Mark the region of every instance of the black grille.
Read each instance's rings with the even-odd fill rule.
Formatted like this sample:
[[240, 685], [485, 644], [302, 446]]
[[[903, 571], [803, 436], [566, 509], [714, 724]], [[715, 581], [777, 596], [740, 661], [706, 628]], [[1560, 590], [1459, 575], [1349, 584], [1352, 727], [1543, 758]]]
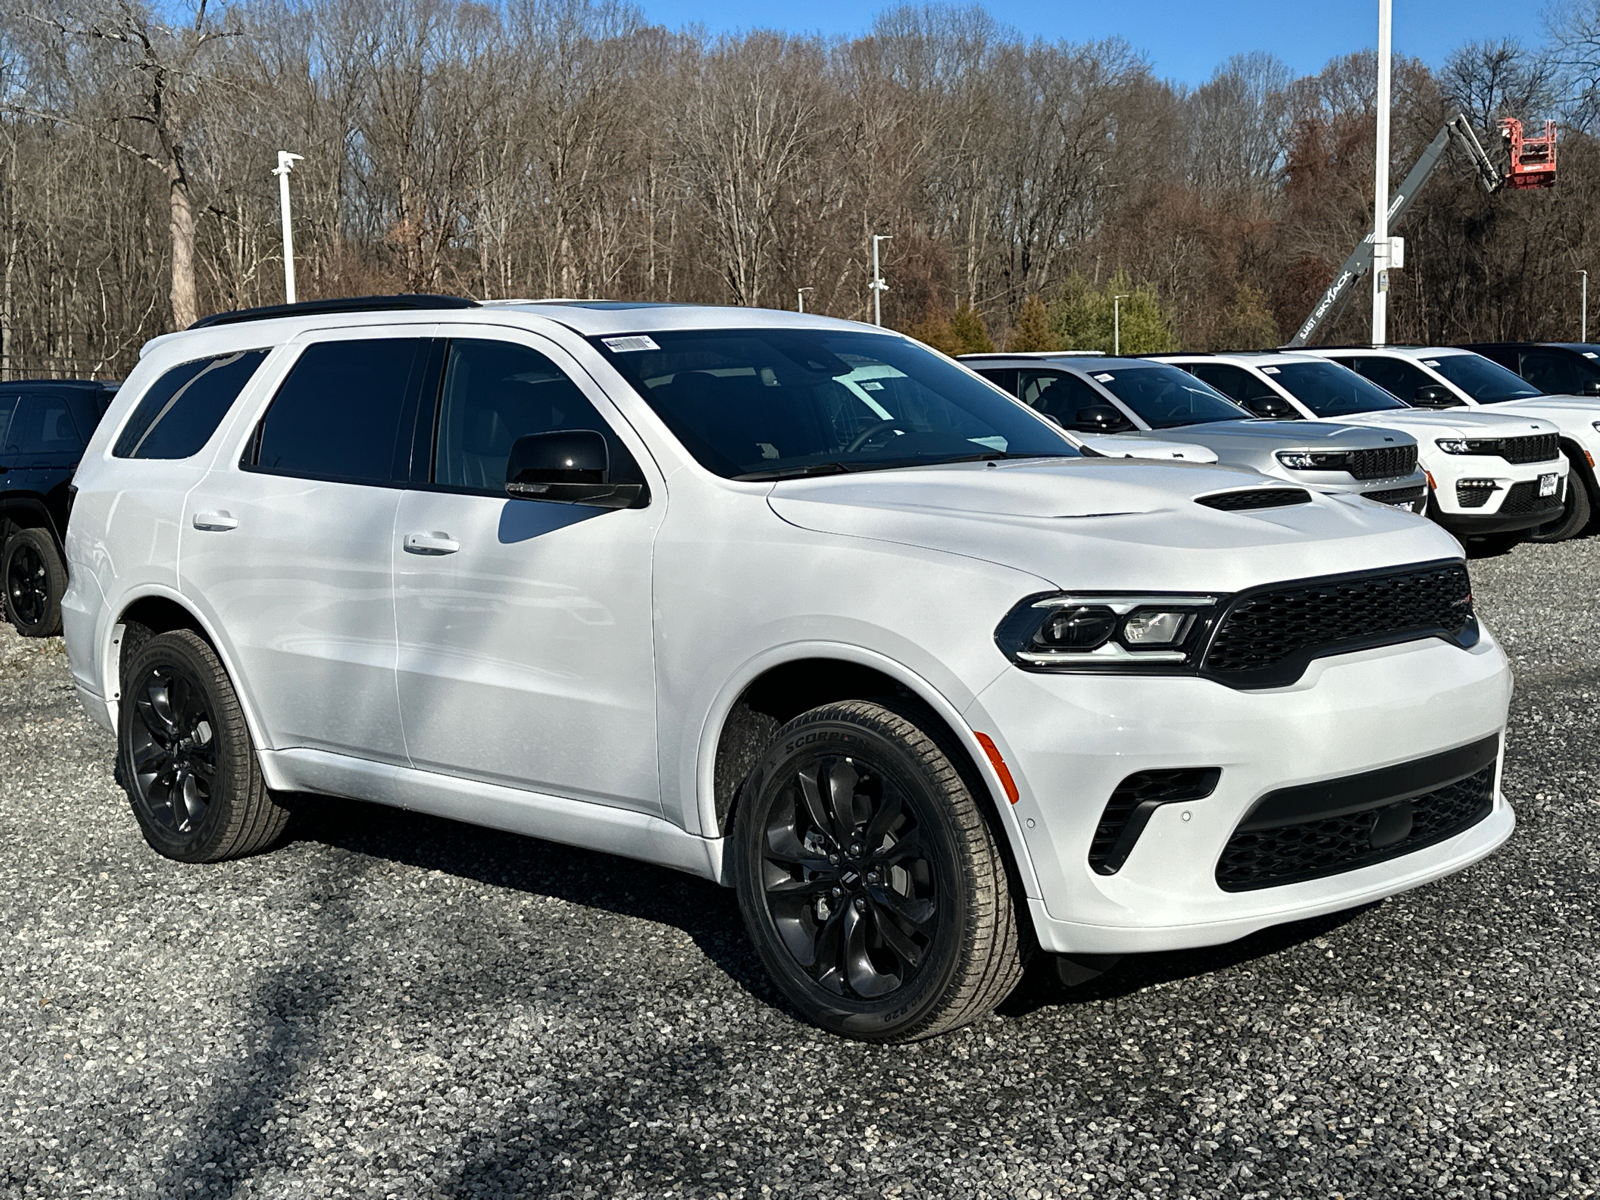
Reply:
[[1123, 865], [1154, 810], [1162, 804], [1202, 799], [1213, 792], [1220, 777], [1219, 768], [1188, 768], [1142, 771], [1129, 776], [1115, 789], [1096, 828], [1088, 857], [1091, 867], [1099, 874], [1112, 875]]
[[1202, 671], [1234, 686], [1272, 686], [1296, 680], [1312, 657], [1365, 646], [1385, 644], [1438, 634], [1476, 640], [1468, 575], [1463, 563], [1453, 562], [1400, 571], [1312, 580], [1241, 594], [1223, 614], [1203, 660]]
[[1500, 440], [1500, 455], [1511, 463], [1523, 463], [1553, 460], [1559, 455], [1559, 440], [1557, 434], [1547, 434], [1505, 438]]
[[1540, 498], [1538, 491], [1540, 483], [1536, 480], [1514, 484], [1509, 490], [1498, 511], [1502, 515], [1513, 516], [1537, 513], [1546, 510], [1557, 511], [1563, 506], [1559, 494]]
[[1245, 511], [1297, 505], [1310, 502], [1309, 492], [1296, 488], [1253, 488], [1248, 490], [1220, 493], [1196, 498], [1196, 503], [1224, 511]]
[[1363, 494], [1365, 498], [1380, 503], [1398, 505], [1410, 505], [1422, 499], [1425, 494], [1425, 488], [1419, 485], [1414, 487], [1374, 491]]
[[1463, 508], [1480, 508], [1486, 505], [1488, 500], [1497, 488], [1493, 482], [1487, 481], [1479, 483], [1461, 481], [1456, 484], [1456, 496], [1458, 505]]
[[1416, 469], [1418, 452], [1416, 445], [1357, 450], [1350, 453], [1350, 473], [1358, 480], [1389, 478], [1411, 474]]
[[1271, 828], [1237, 831], [1224, 849], [1216, 869], [1216, 880], [1224, 891], [1242, 891], [1308, 880], [1359, 868], [1423, 848], [1469, 828], [1488, 815], [1492, 808], [1495, 765], [1492, 761], [1468, 777], [1411, 798]]

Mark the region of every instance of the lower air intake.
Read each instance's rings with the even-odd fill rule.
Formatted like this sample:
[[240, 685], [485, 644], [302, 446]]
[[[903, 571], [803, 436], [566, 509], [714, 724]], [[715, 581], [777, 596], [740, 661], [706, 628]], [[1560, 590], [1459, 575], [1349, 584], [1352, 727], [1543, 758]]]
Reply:
[[1164, 804], [1203, 799], [1215, 790], [1221, 770], [1213, 767], [1141, 771], [1129, 776], [1120, 783], [1107, 803], [1095, 832], [1088, 857], [1089, 864], [1099, 875], [1115, 874], [1125, 862], [1156, 808]]

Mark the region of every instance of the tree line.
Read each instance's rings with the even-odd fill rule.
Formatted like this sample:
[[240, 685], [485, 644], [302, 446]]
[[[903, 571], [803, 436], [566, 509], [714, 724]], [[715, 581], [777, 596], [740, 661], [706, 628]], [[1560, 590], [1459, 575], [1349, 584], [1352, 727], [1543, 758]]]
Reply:
[[[859, 320], [871, 316], [869, 237], [884, 234], [884, 322], [951, 350], [990, 346], [1110, 348], [1112, 304], [1119, 306], [1125, 351], [1265, 347], [1289, 336], [1371, 221], [1374, 59], [1357, 53], [1300, 78], [1267, 53], [1238, 54], [1196, 89], [1163, 80], [1130, 44], [1028, 41], [976, 8], [892, 8], [856, 39], [666, 31], [620, 0], [259, 0], [178, 8], [132, 0], [11, 0], [0, 21], [0, 377], [125, 374], [144, 340], [214, 311], [283, 301], [276, 152], [303, 155], [291, 176], [300, 298], [409, 291], [482, 297], [601, 297], [796, 307]], [[1558, 188], [1484, 196], [1468, 164], [1452, 158], [1406, 218], [1407, 267], [1393, 276], [1390, 337], [1410, 341], [1576, 337], [1577, 270], [1595, 264], [1600, 0], [1579, 0], [1549, 18], [1543, 44], [1469, 43], [1441, 63], [1396, 62], [1394, 126], [1396, 180], [1454, 111], [1465, 111], [1494, 155], [1500, 116], [1562, 120]], [[1355, 301], [1324, 333], [1329, 342], [1366, 338], [1366, 304]]]

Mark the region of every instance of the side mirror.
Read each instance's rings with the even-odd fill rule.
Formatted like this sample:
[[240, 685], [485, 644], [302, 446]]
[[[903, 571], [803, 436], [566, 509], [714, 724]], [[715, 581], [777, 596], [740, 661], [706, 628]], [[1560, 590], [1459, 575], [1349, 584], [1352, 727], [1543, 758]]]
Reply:
[[1088, 405], [1079, 409], [1075, 415], [1074, 424], [1077, 431], [1091, 433], [1109, 433], [1122, 431], [1131, 427], [1131, 423], [1116, 409], [1109, 405]]
[[627, 508], [641, 505], [647, 498], [645, 484], [611, 482], [608, 446], [602, 434], [592, 430], [565, 430], [522, 436], [512, 446], [507, 463], [505, 492], [513, 498], [541, 500], [609, 508]]
[[1282, 397], [1275, 394], [1262, 394], [1243, 401], [1245, 406], [1257, 416], [1263, 418], [1276, 418], [1293, 417], [1297, 415], [1292, 405]]
[[1429, 384], [1417, 389], [1413, 398], [1413, 403], [1418, 406], [1432, 408], [1447, 408], [1463, 406], [1451, 391], [1443, 385]]
[[1593, 396], [1600, 396], [1600, 379], [1592, 379], [1585, 382], [1581, 392], [1582, 395]]

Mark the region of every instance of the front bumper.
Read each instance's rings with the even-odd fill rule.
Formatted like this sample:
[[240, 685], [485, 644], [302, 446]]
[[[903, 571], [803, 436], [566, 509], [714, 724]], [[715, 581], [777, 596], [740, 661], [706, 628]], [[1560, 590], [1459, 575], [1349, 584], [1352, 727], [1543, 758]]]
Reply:
[[1280, 466], [1275, 475], [1303, 487], [1328, 494], [1355, 495], [1420, 514], [1426, 512], [1428, 500], [1427, 476], [1420, 466], [1409, 475], [1372, 479], [1357, 479], [1347, 472], [1291, 470]]
[[[1560, 515], [1564, 505], [1569, 478], [1569, 464], [1564, 457], [1539, 462], [1513, 464], [1496, 456], [1446, 455], [1441, 452], [1432, 457], [1429, 466], [1435, 482], [1428, 514], [1442, 526], [1461, 536], [1517, 531], [1540, 525]], [[1530, 497], [1524, 493], [1537, 488], [1542, 476], [1556, 475], [1556, 490], [1551, 497]]]
[[[1008, 671], [981, 693], [967, 715], [972, 728], [991, 731], [1020, 788], [1015, 816], [1042, 893], [1029, 901], [1040, 945], [1049, 951], [1106, 954], [1164, 950], [1226, 942], [1269, 926], [1360, 905], [1449, 874], [1488, 854], [1509, 836], [1515, 820], [1497, 785], [1489, 815], [1453, 837], [1385, 861], [1309, 880], [1246, 891], [1225, 891], [1216, 880], [1217, 863], [1236, 828], [1260, 797], [1283, 788], [1344, 777], [1426, 757], [1503, 732], [1512, 680], [1504, 655], [1488, 632], [1469, 650], [1431, 639], [1316, 660], [1294, 686], [1248, 693], [1194, 677], [1065, 676]], [[1157, 808], [1117, 873], [1098, 875], [1087, 861], [1096, 826], [1117, 784], [1137, 771], [1218, 766], [1222, 775], [1210, 796]]]

